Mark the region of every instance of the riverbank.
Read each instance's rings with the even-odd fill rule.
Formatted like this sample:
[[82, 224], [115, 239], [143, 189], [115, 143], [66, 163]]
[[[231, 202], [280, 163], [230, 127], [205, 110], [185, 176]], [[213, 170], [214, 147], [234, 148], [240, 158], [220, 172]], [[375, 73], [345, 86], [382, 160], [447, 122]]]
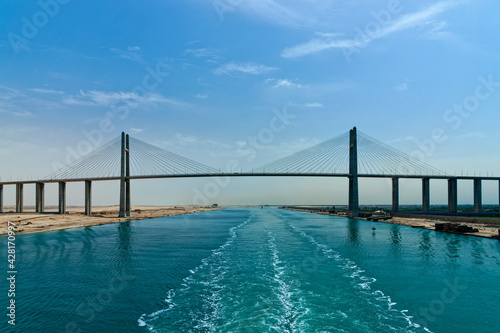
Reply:
[[[16, 234], [30, 233], [34, 233], [92, 226], [122, 222], [132, 220], [139, 220], [167, 216], [193, 213], [221, 209], [221, 207], [213, 207], [209, 206], [205, 207], [197, 206], [132, 206], [132, 213], [130, 217], [122, 218], [118, 218], [119, 206], [108, 206], [104, 207], [93, 207], [93, 214], [90, 216], [85, 216], [83, 207], [69, 207], [67, 214], [26, 212], [22, 213], [4, 213], [0, 214], [0, 235], [7, 235], [7, 223], [12, 222], [16, 224]], [[47, 206], [47, 211], [51, 208]]]
[[[470, 218], [466, 223], [462, 218], [458, 217], [455, 220], [454, 217], [446, 216], [441, 217], [437, 216], [395, 216], [387, 220], [382, 220], [372, 223], [387, 223], [411, 226], [411, 227], [431, 230], [435, 230], [435, 223], [452, 223], [466, 224], [474, 228], [478, 229], [478, 232], [464, 233], [460, 233], [460, 234], [486, 238], [494, 238], [499, 236], [498, 229], [500, 229], [500, 222], [497, 221], [484, 219], [473, 221]], [[286, 209], [326, 215], [330, 215], [347, 217], [344, 215], [335, 214], [315, 209], [296, 207], [283, 207]], [[367, 220], [368, 219], [358, 217], [357, 219]]]

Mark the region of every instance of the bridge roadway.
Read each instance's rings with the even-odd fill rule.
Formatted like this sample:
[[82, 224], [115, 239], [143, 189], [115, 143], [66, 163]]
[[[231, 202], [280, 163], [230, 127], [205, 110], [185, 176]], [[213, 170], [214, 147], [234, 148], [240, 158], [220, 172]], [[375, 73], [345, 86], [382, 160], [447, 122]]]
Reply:
[[[473, 189], [474, 197], [474, 212], [481, 212], [482, 198], [482, 188], [481, 181], [486, 180], [499, 181], [499, 208], [500, 206], [500, 177], [478, 176], [462, 176], [440, 175], [441, 176], [382, 174], [358, 174], [358, 177], [367, 178], [388, 178], [392, 179], [392, 204], [393, 212], [397, 212], [399, 205], [399, 179], [422, 179], [422, 205], [424, 213], [429, 212], [430, 208], [430, 188], [429, 181], [432, 179], [439, 179], [448, 180], [448, 211], [455, 214], [457, 210], [457, 180], [474, 180], [474, 185]], [[85, 211], [87, 215], [91, 215], [91, 185], [93, 181], [101, 181], [122, 180], [118, 175], [112, 177], [57, 179], [27, 180], [8, 181], [0, 182], [0, 213], [3, 212], [3, 189], [4, 185], [16, 185], [16, 212], [23, 212], [23, 185], [28, 184], [36, 184], [36, 190], [35, 207], [37, 212], [44, 212], [44, 185], [48, 183], [59, 183], [59, 213], [66, 213], [66, 183], [71, 182], [85, 182]], [[351, 176], [347, 173], [283, 173], [261, 172], [240, 172], [226, 173], [223, 172], [219, 173], [177, 174], [134, 176], [126, 177], [131, 180], [140, 179], [184, 178], [221, 177], [343, 177], [348, 178]]]
[[[192, 178], [215, 177], [249, 177], [253, 176], [260, 177], [268, 176], [275, 177], [341, 177], [350, 178], [348, 173], [274, 173], [260, 172], [248, 172], [226, 173], [220, 173], [192, 174], [172, 174], [160, 175], [130, 176], [129, 179], [144, 179], [167, 178]], [[500, 181], [500, 177], [486, 176], [472, 176], [432, 175], [408, 175], [386, 174], [358, 174], [358, 177], [363, 178], [384, 178], [415, 179], [439, 179], [476, 180], [496, 180]], [[101, 181], [120, 180], [121, 176], [114, 176], [110, 177], [82, 178], [62, 179], [23, 180], [9, 181], [0, 181], [0, 185], [32, 184], [41, 183], [77, 182], [86, 181]]]

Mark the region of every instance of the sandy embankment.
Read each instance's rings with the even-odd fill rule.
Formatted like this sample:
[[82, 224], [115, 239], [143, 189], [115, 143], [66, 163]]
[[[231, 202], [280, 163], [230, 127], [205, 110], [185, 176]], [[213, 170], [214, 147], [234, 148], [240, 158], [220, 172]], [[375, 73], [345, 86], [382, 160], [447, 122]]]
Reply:
[[[391, 219], [378, 221], [377, 223], [387, 223], [411, 226], [424, 229], [435, 230], [435, 223], [456, 223], [470, 226], [479, 230], [479, 232], [469, 233], [462, 233], [460, 234], [489, 238], [499, 235], [500, 222], [494, 220], [488, 221], [488, 219], [477, 219], [481, 222], [463, 222], [458, 219], [454, 222], [453, 217], [436, 218], [438, 217], [392, 217]], [[343, 216], [326, 212], [304, 208], [288, 208], [287, 209], [327, 215]], [[366, 218], [357, 218], [360, 219], [366, 220]]]
[[[56, 214], [48, 213], [38, 214], [33, 212], [17, 213], [6, 213], [0, 214], [0, 235], [5, 235], [7, 232], [7, 221], [16, 223], [16, 234], [25, 233], [32, 233], [90, 226], [121, 222], [131, 220], [139, 220], [167, 216], [221, 209], [220, 207], [180, 206], [163, 206], [159, 207], [149, 206], [132, 206], [132, 216], [125, 218], [118, 218], [119, 206], [108, 206], [104, 207], [93, 207], [91, 216], [84, 215], [84, 207], [68, 207], [68, 214]], [[7, 206], [5, 210], [9, 211]]]

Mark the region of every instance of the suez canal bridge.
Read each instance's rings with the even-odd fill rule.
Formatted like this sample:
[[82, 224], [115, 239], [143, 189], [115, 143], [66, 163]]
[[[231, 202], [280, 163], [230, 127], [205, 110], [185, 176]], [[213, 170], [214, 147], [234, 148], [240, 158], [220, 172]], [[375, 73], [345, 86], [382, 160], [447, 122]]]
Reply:
[[500, 200], [500, 177], [462, 176], [451, 176], [387, 145], [361, 132], [354, 127], [348, 132], [314, 146], [247, 172], [221, 171], [133, 138], [125, 133], [41, 180], [33, 180], [0, 182], [0, 213], [3, 213], [4, 185], [16, 185], [16, 212], [23, 212], [23, 184], [35, 184], [35, 210], [40, 213], [44, 211], [44, 189], [46, 183], [59, 183], [59, 203], [58, 212], [62, 214], [66, 213], [66, 182], [85, 182], [85, 214], [90, 216], [92, 207], [92, 181], [120, 180], [120, 217], [131, 216], [131, 180], [140, 179], [165, 178], [209, 177], [280, 177], [345, 177], [349, 179], [348, 194], [348, 216], [353, 217], [359, 216], [358, 180], [360, 177], [373, 178], [392, 178], [392, 211], [398, 213], [399, 201], [399, 179], [410, 178], [422, 180], [422, 213], [428, 213], [430, 209], [430, 179], [448, 179], [448, 212], [457, 213], [457, 180], [473, 180], [474, 211], [479, 214], [482, 209], [482, 180], [494, 180], [499, 182], [499, 202]]

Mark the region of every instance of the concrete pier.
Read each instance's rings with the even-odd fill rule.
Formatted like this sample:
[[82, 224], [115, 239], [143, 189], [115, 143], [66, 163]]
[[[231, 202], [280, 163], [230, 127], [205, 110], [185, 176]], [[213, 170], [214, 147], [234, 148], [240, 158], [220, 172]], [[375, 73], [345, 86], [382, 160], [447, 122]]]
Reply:
[[64, 182], [59, 182], [59, 198], [58, 202], [59, 206], [59, 213], [61, 214], [65, 214], [66, 212], [66, 183]]
[[85, 215], [91, 215], [92, 203], [91, 204], [92, 200], [91, 192], [92, 183], [90, 180], [86, 180], [85, 183]]
[[399, 211], [399, 178], [395, 177], [393, 178], [392, 179], [392, 212], [394, 213], [398, 213]]
[[428, 178], [423, 178], [422, 181], [422, 209], [423, 213], [429, 213], [430, 211], [430, 179]]
[[456, 213], [457, 211], [457, 179], [455, 178], [452, 178], [448, 179], [448, 212], [451, 213]]
[[23, 184], [16, 184], [16, 212], [18, 213], [23, 212]]
[[474, 212], [479, 214], [482, 210], [482, 186], [481, 179], [477, 178], [473, 180], [474, 206]]
[[36, 183], [35, 186], [35, 212], [40, 213], [44, 212], [44, 205], [45, 201], [44, 200], [45, 188], [45, 184], [43, 183]]
[[3, 184], [0, 184], [0, 213], [3, 213], [3, 194], [4, 196], [3, 191]]
[[350, 132], [349, 158], [349, 198], [348, 217], [359, 217], [359, 203], [358, 180], [357, 152], [357, 133], [355, 126]]

